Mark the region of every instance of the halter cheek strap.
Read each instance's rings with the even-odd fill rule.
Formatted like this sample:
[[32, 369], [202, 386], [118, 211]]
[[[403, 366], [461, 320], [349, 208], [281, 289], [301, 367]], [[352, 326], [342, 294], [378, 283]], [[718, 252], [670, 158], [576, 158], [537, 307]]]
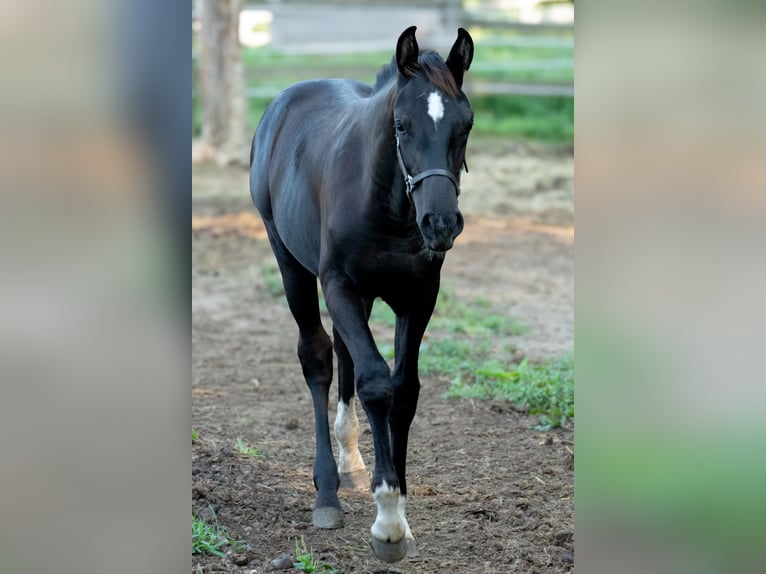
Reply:
[[[432, 176], [441, 176], [446, 177], [451, 181], [455, 188], [456, 194], [460, 195], [460, 186], [458, 181], [454, 174], [447, 170], [441, 169], [431, 169], [423, 171], [413, 176], [409, 172], [403, 158], [400, 147], [400, 140], [398, 134], [396, 134], [396, 150], [398, 160], [404, 179], [407, 196], [409, 198], [417, 185], [425, 179]], [[464, 161], [466, 172], [468, 171], [467, 166]]]

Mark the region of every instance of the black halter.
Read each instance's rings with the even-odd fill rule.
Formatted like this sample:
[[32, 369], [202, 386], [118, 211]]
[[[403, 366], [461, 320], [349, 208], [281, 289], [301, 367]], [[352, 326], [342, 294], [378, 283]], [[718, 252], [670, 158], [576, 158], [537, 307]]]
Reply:
[[[411, 199], [411, 195], [417, 185], [425, 179], [432, 176], [440, 176], [447, 177], [453, 183], [458, 197], [460, 193], [460, 184], [454, 174], [447, 170], [441, 169], [431, 169], [423, 171], [413, 176], [409, 172], [402, 156], [400, 146], [400, 141], [398, 133], [396, 135], [396, 149], [398, 161], [403, 175], [405, 184], [407, 197]], [[463, 164], [465, 169], [468, 173], [467, 165], [464, 160]]]

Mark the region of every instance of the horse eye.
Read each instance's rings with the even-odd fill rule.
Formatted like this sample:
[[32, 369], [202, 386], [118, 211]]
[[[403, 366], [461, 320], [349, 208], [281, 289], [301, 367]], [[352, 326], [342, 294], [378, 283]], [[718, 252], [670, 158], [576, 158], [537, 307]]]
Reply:
[[402, 133], [404, 133], [405, 130], [402, 124], [400, 124], [402, 123], [397, 121], [395, 124], [395, 128], [397, 132]]

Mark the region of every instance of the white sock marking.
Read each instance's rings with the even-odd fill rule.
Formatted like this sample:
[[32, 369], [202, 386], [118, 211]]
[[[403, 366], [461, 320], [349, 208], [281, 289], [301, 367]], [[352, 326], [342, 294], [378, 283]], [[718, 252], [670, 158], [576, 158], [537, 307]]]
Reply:
[[339, 402], [334, 427], [334, 432], [338, 447], [339, 456], [338, 467], [338, 473], [348, 473], [360, 470], [365, 470], [365, 465], [358, 448], [359, 424], [355, 409], [355, 403], [353, 398], [348, 406], [340, 400]]
[[437, 125], [439, 120], [443, 118], [444, 114], [444, 107], [442, 99], [438, 92], [435, 91], [429, 94], [428, 101], [428, 115], [433, 119], [435, 126]]
[[374, 492], [374, 496], [378, 509], [376, 519], [371, 528], [371, 533], [373, 537], [379, 540], [392, 543], [397, 543], [405, 537], [407, 531], [399, 513], [400, 495], [400, 490], [389, 486], [385, 480]]

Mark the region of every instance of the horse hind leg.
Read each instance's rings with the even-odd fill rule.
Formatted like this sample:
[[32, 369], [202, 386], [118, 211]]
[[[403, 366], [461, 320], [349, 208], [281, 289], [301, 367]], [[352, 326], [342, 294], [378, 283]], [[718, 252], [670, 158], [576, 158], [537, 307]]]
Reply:
[[368, 490], [370, 486], [370, 478], [358, 447], [359, 429], [359, 423], [355, 407], [353, 362], [347, 349], [338, 333], [335, 329], [333, 333], [335, 350], [338, 360], [339, 396], [337, 414], [334, 425], [334, 433], [338, 449], [338, 469], [341, 487], [357, 490]]
[[313, 478], [317, 493], [316, 503], [312, 515], [312, 523], [315, 527], [330, 529], [343, 527], [343, 515], [337, 493], [340, 483], [337, 467], [332, 452], [328, 416], [329, 390], [332, 378], [332, 344], [330, 338], [320, 326], [321, 331], [317, 330], [313, 335], [301, 335], [298, 347], [298, 353], [306, 382], [311, 392], [314, 407], [315, 425], [316, 451]]
[[328, 417], [329, 390], [333, 377], [332, 342], [322, 325], [319, 312], [316, 277], [302, 266], [287, 250], [272, 225], [267, 224], [268, 235], [281, 272], [289, 306], [299, 328], [298, 354], [305, 380], [312, 396], [314, 410], [316, 449], [313, 478], [317, 493], [316, 503], [312, 515], [312, 523], [315, 527], [329, 529], [343, 527], [343, 514], [337, 494], [339, 478], [335, 460], [332, 451]]

